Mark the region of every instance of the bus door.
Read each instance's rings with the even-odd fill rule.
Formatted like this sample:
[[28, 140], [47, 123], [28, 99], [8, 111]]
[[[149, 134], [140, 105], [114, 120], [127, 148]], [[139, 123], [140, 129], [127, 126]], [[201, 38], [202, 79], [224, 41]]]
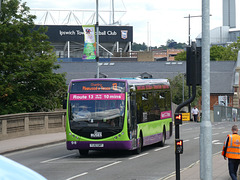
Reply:
[[136, 110], [137, 110], [136, 107], [136, 93], [131, 92], [130, 99], [128, 96], [128, 108], [129, 108], [128, 112], [130, 112], [128, 119], [129, 123], [129, 127], [130, 133], [132, 137], [132, 145], [135, 149], [137, 146], [137, 125]]

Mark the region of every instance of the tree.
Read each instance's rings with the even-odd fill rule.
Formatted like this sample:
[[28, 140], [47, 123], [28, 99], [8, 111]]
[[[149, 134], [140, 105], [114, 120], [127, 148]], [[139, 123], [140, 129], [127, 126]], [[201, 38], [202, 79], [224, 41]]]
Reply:
[[168, 39], [166, 43], [166, 46], [169, 48], [174, 48], [176, 46], [177, 42], [172, 39]]
[[[172, 102], [179, 105], [180, 104], [183, 102], [183, 84], [183, 79], [184, 81], [184, 101], [185, 101], [189, 98], [188, 95], [188, 89], [189, 89], [187, 85], [186, 84], [186, 80], [184, 76], [185, 75], [178, 73], [180, 74], [174, 77], [175, 78], [170, 79], [171, 88], [172, 96]], [[196, 97], [192, 103], [191, 103], [194, 107], [194, 105], [198, 105], [199, 100], [201, 97], [201, 87], [197, 87], [196, 93]]]
[[210, 50], [210, 60], [214, 61], [218, 61], [223, 59], [225, 49], [226, 49], [225, 47], [221, 46], [220, 46], [215, 45], [211, 47]]
[[143, 44], [138, 44], [134, 42], [132, 45], [132, 50], [135, 51], [143, 51], [147, 50], [147, 46], [143, 41]]
[[160, 49], [165, 50], [170, 48], [171, 49], [183, 49], [187, 46], [186, 43], [178, 43], [172, 39], [168, 39], [166, 43], [166, 46], [162, 45], [159, 47]]
[[47, 40], [45, 33], [48, 30], [44, 27], [34, 30], [34, 22], [35, 16], [29, 14], [29, 7], [26, 6], [26, 3], [22, 3], [18, 0], [8, 0], [2, 2], [2, 11], [0, 21], [0, 32], [1, 36], [0, 41], [0, 114], [5, 114], [25, 112], [48, 111], [59, 107], [62, 103], [62, 97], [66, 89], [66, 83], [65, 74], [57, 74], [53, 72], [60, 67], [55, 65], [56, 57], [52, 50], [54, 49]]
[[186, 51], [183, 51], [179, 53], [175, 56], [175, 60], [178, 61], [186, 61]]
[[[222, 61], [237, 60], [238, 51], [240, 50], [240, 37], [239, 37], [237, 42], [233, 42], [233, 43], [226, 47], [221, 46], [217, 45], [213, 45], [210, 49], [210, 60], [213, 61]], [[184, 52], [179, 53], [175, 56], [175, 60], [180, 61], [186, 61], [186, 51], [182, 51]]]
[[226, 60], [232, 60], [236, 61], [237, 60], [238, 52], [239, 50], [240, 52], [240, 38], [239, 36], [237, 42], [233, 42], [233, 43], [226, 47], [226, 52], [224, 58]]

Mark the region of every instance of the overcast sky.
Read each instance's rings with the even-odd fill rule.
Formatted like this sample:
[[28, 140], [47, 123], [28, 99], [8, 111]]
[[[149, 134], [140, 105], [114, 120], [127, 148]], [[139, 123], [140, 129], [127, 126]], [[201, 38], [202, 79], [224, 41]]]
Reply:
[[[137, 43], [142, 43], [144, 42], [149, 45], [154, 46], [166, 45], [166, 42], [169, 38], [182, 43], [188, 43], [188, 27], [189, 25], [188, 18], [183, 18], [190, 15], [193, 16], [197, 16], [202, 14], [201, 4], [203, 0], [139, 0], [114, 0], [115, 7], [115, 11], [127, 11], [125, 12], [115, 12], [114, 17], [114, 21], [120, 21], [122, 25], [128, 25], [133, 26], [133, 41]], [[32, 9], [66, 9], [70, 10], [87, 9], [96, 10], [96, 0], [82, 0], [78, 1], [74, 0], [22, 0], [22, 2], [27, 2], [27, 5]], [[218, 27], [222, 25], [222, 0], [210, 0], [210, 14], [212, 15], [210, 18], [210, 29]], [[191, 39], [194, 40], [201, 32], [201, 17], [195, 17], [190, 19], [191, 35]], [[104, 10], [110, 10], [111, 6], [111, 0], [99, 0], [99, 14], [105, 21], [109, 23], [111, 19], [110, 17], [110, 13], [100, 12]], [[88, 23], [92, 13], [76, 14], [82, 24]], [[42, 19], [43, 12], [34, 12], [38, 17], [38, 21], [44, 21]], [[240, 7], [240, 2], [236, 1], [236, 7]], [[55, 19], [58, 18], [56, 14], [52, 13]], [[100, 25], [104, 23], [99, 19]], [[240, 23], [237, 22], [237, 28], [239, 27]], [[237, 11], [237, 21], [239, 16]]]

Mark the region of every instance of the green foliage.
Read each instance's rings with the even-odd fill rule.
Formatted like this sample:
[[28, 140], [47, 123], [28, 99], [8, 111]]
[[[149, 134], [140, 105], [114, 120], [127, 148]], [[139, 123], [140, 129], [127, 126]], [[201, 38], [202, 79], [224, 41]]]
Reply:
[[[183, 77], [184, 79], [184, 100], [185, 102], [188, 98], [189, 100], [188, 93], [189, 88], [186, 84], [186, 79], [184, 75], [182, 74], [180, 74], [174, 77], [174, 78], [169, 80], [171, 85], [172, 98], [172, 102], [179, 105], [180, 104], [183, 102]], [[196, 92], [196, 96], [195, 100], [191, 103], [193, 105], [191, 106], [198, 105], [199, 100], [201, 96], [201, 88], [199, 87], [198, 86]]]
[[167, 43], [166, 41], [166, 46], [170, 49], [183, 49], [188, 45], [185, 43], [178, 43], [172, 39], [168, 39]]
[[225, 60], [232, 60], [236, 61], [237, 60], [238, 52], [240, 49], [240, 38], [239, 36], [237, 42], [234, 42], [225, 48], [227, 49], [226, 55]]
[[[178, 43], [172, 39], [168, 39], [168, 42], [167, 40], [166, 45], [162, 45], [158, 47], [157, 46], [153, 47], [151, 45], [150, 49], [159, 49], [163, 50], [172, 49], [184, 49], [187, 45], [184, 43]], [[141, 44], [135, 43], [135, 41], [132, 45], [132, 50], [135, 51], [145, 51], [147, 50], [147, 46], [144, 42]]]
[[[239, 36], [237, 42], [233, 42], [233, 43], [226, 47], [215, 45], [213, 45], [210, 49], [210, 60], [213, 61], [235, 61], [237, 60], [238, 52], [240, 49], [240, 38]], [[180, 61], [186, 61], [186, 51], [179, 53], [175, 56], [175, 60]]]
[[235, 61], [237, 60], [238, 52], [240, 49], [240, 38], [239, 36], [237, 42], [234, 42], [226, 47], [218, 46], [212, 46], [210, 49], [210, 60], [221, 61]]
[[29, 7], [26, 6], [26, 3], [21, 4], [19, 0], [2, 1], [2, 12], [0, 20], [0, 32], [1, 36], [0, 41], [0, 114], [7, 114], [25, 112], [48, 111], [60, 107], [62, 103], [62, 97], [66, 89], [66, 83], [65, 74], [57, 74], [52, 71], [59, 68], [59, 66], [55, 65], [56, 57], [52, 50], [53, 48], [46, 40], [49, 38], [44, 33], [48, 30], [43, 27], [33, 31], [35, 16], [29, 14]]
[[143, 51], [147, 50], [147, 45], [145, 43], [141, 44], [135, 43], [135, 41], [132, 45], [132, 50], [135, 51]]
[[221, 46], [220, 46], [215, 45], [211, 47], [210, 50], [210, 60], [215, 61], [219, 61], [223, 60], [226, 53], [227, 52], [225, 47]]
[[186, 51], [183, 51], [179, 53], [175, 56], [175, 60], [178, 61], [186, 61]]

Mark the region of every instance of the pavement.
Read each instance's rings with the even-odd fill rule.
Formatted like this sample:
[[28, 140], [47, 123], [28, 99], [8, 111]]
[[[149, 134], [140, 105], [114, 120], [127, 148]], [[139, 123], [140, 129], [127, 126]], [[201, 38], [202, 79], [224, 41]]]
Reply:
[[[228, 169], [228, 161], [224, 159], [220, 152], [218, 153], [213, 155], [212, 160], [212, 171], [213, 169], [212, 175], [212, 179], [215, 180], [231, 180], [231, 177], [229, 176]], [[180, 179], [185, 180], [200, 180], [200, 161], [197, 161], [197, 162], [193, 164], [188, 167], [181, 170], [180, 175]], [[174, 174], [168, 176], [160, 180], [176, 180], [175, 171]], [[239, 176], [238, 179], [239, 180], [240, 180]], [[203, 176], [202, 178], [204, 179]]]
[[65, 142], [66, 138], [66, 136], [65, 132], [58, 132], [60, 133], [41, 134], [37, 135], [33, 135], [15, 138], [13, 139], [4, 140], [0, 141], [0, 153], [1, 155], [21, 150], [28, 149], [36, 147], [40, 147], [44, 145], [49, 145], [55, 143], [61, 142]]
[[[60, 132], [58, 133], [44, 134], [21, 137], [13, 139], [5, 140], [0, 141], [0, 154], [3, 155], [7, 153], [13, 152], [17, 151], [36, 147], [40, 147], [44, 145], [47, 145], [60, 142], [64, 142], [66, 138], [65, 132]], [[212, 176], [213, 174], [213, 180], [231, 180], [231, 179], [228, 173], [228, 164], [226, 160], [224, 160], [224, 159], [220, 153], [218, 153], [213, 155], [213, 160], [212, 158], [213, 165], [212, 170], [213, 168]], [[180, 179], [185, 180], [200, 180], [200, 163], [199, 161], [195, 163], [186, 168], [182, 169], [180, 175]], [[175, 172], [173, 172], [173, 173], [163, 178], [159, 178], [162, 180], [174, 180], [176, 179]], [[237, 179], [240, 180], [240, 178]]]

